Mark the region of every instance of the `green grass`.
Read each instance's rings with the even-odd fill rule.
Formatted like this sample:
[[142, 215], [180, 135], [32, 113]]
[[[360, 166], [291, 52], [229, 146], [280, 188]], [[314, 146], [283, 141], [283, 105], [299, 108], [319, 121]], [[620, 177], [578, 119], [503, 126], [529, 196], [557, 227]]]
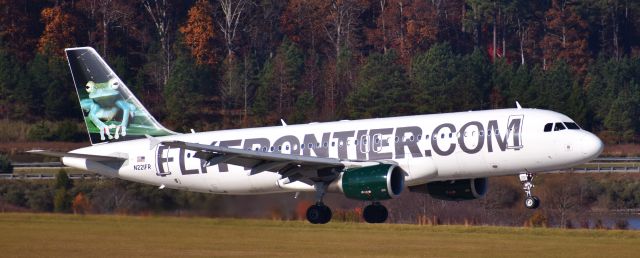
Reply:
[[630, 231], [575, 230], [487, 227], [394, 225], [390, 224], [375, 225], [348, 223], [330, 223], [326, 225], [311, 225], [305, 222], [256, 220], [158, 217], [54, 215], [50, 214], [11, 214], [0, 214], [0, 252], [3, 257], [29, 256], [68, 257], [114, 256], [119, 257], [184, 257], [188, 256], [219, 257], [239, 256], [268, 257], [414, 257], [418, 256], [443, 257], [636, 257], [640, 250], [640, 232]]
[[56, 167], [45, 167], [23, 168], [15, 168], [14, 166], [14, 174], [56, 174], [62, 169], [69, 174], [73, 173], [86, 174], [94, 174], [94, 172], [87, 172], [87, 171], [75, 168], [67, 167], [62, 168]]

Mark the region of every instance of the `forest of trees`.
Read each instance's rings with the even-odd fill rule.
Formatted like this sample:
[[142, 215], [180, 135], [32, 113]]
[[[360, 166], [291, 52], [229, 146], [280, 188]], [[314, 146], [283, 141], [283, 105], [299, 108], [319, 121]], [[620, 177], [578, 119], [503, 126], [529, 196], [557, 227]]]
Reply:
[[92, 46], [102, 54], [125, 82], [158, 119], [177, 131], [273, 125], [281, 118], [291, 123], [511, 107], [518, 101], [525, 107], [552, 109], [568, 115], [611, 143], [639, 142], [640, 127], [640, 2], [633, 0], [449, 0], [260, 0], [186, 0], [48, 0], [0, 0], [0, 119], [31, 122], [41, 120], [79, 122], [81, 117], [63, 51], [65, 47]]

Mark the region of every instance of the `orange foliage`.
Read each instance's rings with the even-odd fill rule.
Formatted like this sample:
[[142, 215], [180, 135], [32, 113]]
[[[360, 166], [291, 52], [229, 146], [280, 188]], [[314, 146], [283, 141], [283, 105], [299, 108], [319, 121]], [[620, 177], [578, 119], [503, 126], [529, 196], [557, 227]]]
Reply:
[[200, 0], [188, 11], [188, 20], [186, 24], [178, 29], [184, 36], [184, 42], [190, 50], [197, 63], [211, 65], [215, 63], [215, 55], [214, 48], [212, 41], [215, 35], [214, 29], [213, 12], [213, 8], [209, 2], [205, 0]]
[[35, 34], [33, 29], [31, 27], [35, 23], [34, 19], [26, 7], [30, 4], [29, 1], [0, 0], [0, 42], [2, 42], [2, 47], [6, 50], [14, 53], [19, 59], [24, 60], [32, 57], [33, 53], [32, 52], [37, 43], [37, 39], [34, 38]]
[[550, 66], [555, 60], [563, 60], [569, 64], [577, 73], [584, 73], [587, 67], [589, 58], [587, 37], [588, 33], [586, 21], [579, 16], [571, 5], [566, 0], [554, 0], [550, 9], [545, 13], [546, 19], [545, 23], [547, 31], [541, 43], [545, 60], [548, 60], [545, 64], [545, 68]]
[[90, 209], [90, 205], [88, 200], [81, 191], [75, 197], [72, 203], [72, 207], [74, 214], [83, 214], [87, 213]]
[[[394, 49], [399, 53], [402, 63], [408, 64], [412, 55], [427, 47], [432, 43], [437, 41], [440, 32], [445, 24], [459, 22], [460, 16], [452, 15], [455, 13], [461, 13], [460, 9], [461, 4], [427, 1], [380, 0], [378, 6], [380, 13], [376, 20], [376, 27], [366, 31], [368, 40], [375, 48], [386, 52], [389, 49]], [[448, 13], [448, 15], [443, 15], [443, 13]]]
[[306, 214], [307, 210], [313, 203], [307, 200], [302, 200], [297, 203], [295, 211], [296, 211], [296, 215], [298, 220], [306, 220]]
[[314, 3], [316, 1], [298, 0], [291, 0], [280, 17], [280, 26], [285, 35], [293, 42], [306, 48], [312, 47], [319, 36], [316, 34], [323, 32], [321, 27], [318, 27], [318, 21], [320, 20], [319, 13], [316, 9], [318, 9]]
[[44, 31], [38, 42], [38, 51], [44, 55], [48, 50], [53, 51], [57, 56], [64, 57], [63, 48], [76, 45], [75, 38], [77, 21], [71, 14], [64, 12], [64, 11], [62, 6], [54, 6], [56, 7], [44, 8], [41, 13], [41, 19], [45, 26]]

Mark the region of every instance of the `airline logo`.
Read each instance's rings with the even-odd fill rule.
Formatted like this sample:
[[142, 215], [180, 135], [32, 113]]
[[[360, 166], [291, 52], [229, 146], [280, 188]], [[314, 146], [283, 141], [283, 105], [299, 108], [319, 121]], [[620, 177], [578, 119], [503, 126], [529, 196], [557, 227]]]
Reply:
[[[500, 131], [498, 120], [490, 120], [484, 123], [477, 121], [471, 121], [458, 126], [451, 123], [444, 123], [436, 126], [428, 133], [423, 132], [422, 128], [417, 126], [378, 128], [366, 130], [351, 130], [306, 134], [301, 138], [294, 135], [284, 135], [272, 142], [266, 138], [253, 138], [216, 141], [207, 144], [224, 147], [237, 148], [265, 152], [278, 152], [290, 154], [323, 157], [329, 157], [330, 150], [337, 151], [338, 159], [376, 160], [404, 159], [410, 156], [414, 158], [451, 155], [458, 150], [467, 154], [475, 154], [481, 151], [494, 152], [516, 151], [523, 148], [522, 133], [524, 115], [513, 115], [508, 118], [505, 131]], [[162, 176], [170, 174], [168, 170], [169, 164], [175, 161], [179, 162], [180, 170], [185, 175], [209, 172], [205, 160], [200, 160], [200, 167], [195, 169], [187, 169], [185, 159], [194, 157], [183, 149], [169, 153], [170, 149], [166, 146], [161, 145], [156, 149], [157, 175]], [[219, 172], [229, 172], [228, 165], [224, 163], [217, 164]], [[428, 148], [421, 149], [419, 142], [429, 142]], [[349, 155], [350, 151], [355, 149], [355, 157]]]

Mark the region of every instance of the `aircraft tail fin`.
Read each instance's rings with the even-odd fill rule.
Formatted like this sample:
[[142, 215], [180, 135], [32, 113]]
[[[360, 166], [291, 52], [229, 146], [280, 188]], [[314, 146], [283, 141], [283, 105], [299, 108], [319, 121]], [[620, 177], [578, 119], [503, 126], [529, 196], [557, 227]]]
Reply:
[[177, 134], [165, 128], [153, 117], [93, 48], [89, 47], [65, 49], [66, 54], [77, 93], [83, 113], [85, 122], [89, 135], [92, 144], [143, 138], [147, 135], [154, 136], [163, 136]]

